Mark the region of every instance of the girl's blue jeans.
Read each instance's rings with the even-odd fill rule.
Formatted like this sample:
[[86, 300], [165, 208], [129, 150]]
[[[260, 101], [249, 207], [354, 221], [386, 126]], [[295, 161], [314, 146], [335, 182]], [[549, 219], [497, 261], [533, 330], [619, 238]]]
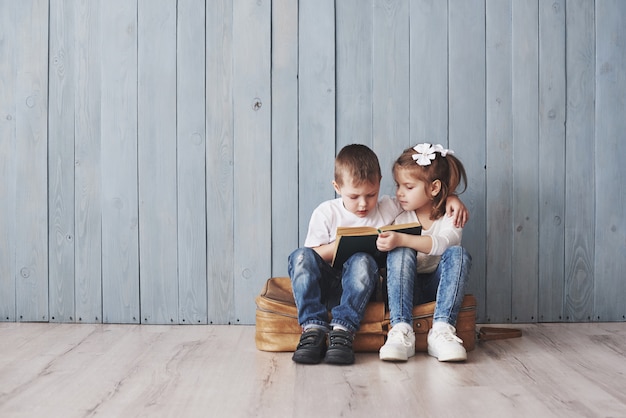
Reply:
[[358, 330], [367, 304], [379, 280], [379, 271], [375, 260], [371, 255], [364, 253], [353, 254], [344, 265], [342, 271], [333, 268], [319, 256], [317, 252], [310, 248], [304, 247], [298, 249], [291, 253], [288, 259], [288, 272], [291, 279], [294, 297], [298, 312], [298, 321], [301, 326], [315, 324], [329, 329], [328, 310], [332, 315], [332, 321], [330, 325], [341, 325], [353, 333]]
[[464, 295], [464, 291], [471, 266], [471, 256], [462, 246], [454, 246], [449, 248], [443, 253], [437, 269], [433, 273], [417, 274], [417, 259], [415, 250], [403, 247], [397, 248], [389, 252], [387, 260], [387, 287], [390, 316], [390, 322], [392, 326], [401, 322], [412, 324], [412, 309], [414, 305], [436, 301], [433, 322], [444, 321], [455, 327]]

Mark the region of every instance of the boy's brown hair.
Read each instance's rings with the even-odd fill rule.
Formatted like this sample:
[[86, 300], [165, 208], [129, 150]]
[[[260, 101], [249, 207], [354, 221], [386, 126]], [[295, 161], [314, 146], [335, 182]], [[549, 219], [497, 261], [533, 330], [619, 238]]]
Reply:
[[335, 159], [335, 170], [334, 175], [335, 181], [339, 186], [343, 186], [344, 175], [347, 174], [351, 177], [356, 186], [366, 182], [373, 184], [378, 184], [382, 177], [379, 161], [375, 153], [367, 146], [360, 144], [351, 144], [342, 148]]

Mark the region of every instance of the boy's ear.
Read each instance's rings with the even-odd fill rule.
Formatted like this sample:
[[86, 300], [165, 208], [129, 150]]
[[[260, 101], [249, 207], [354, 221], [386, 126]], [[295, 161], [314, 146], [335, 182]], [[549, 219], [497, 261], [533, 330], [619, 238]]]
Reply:
[[335, 180], [332, 181], [332, 182], [334, 189], [337, 194], [341, 195], [340, 188], [338, 184], [337, 184]]
[[437, 179], [431, 183], [431, 196], [435, 197], [436, 196], [438, 195], [441, 190], [441, 181]]

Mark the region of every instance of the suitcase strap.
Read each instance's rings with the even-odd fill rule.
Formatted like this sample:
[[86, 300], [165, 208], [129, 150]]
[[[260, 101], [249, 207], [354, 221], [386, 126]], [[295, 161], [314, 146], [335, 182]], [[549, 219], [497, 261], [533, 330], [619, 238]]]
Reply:
[[502, 339], [522, 337], [522, 333], [521, 329], [513, 328], [484, 327], [480, 327], [477, 337], [479, 341], [485, 341]]

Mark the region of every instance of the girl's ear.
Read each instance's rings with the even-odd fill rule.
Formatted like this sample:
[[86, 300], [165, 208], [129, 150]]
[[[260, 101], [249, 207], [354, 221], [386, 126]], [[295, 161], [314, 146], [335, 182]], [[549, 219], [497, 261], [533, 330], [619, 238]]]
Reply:
[[431, 196], [435, 197], [436, 196], [440, 193], [441, 189], [441, 181], [437, 179], [431, 183]]

